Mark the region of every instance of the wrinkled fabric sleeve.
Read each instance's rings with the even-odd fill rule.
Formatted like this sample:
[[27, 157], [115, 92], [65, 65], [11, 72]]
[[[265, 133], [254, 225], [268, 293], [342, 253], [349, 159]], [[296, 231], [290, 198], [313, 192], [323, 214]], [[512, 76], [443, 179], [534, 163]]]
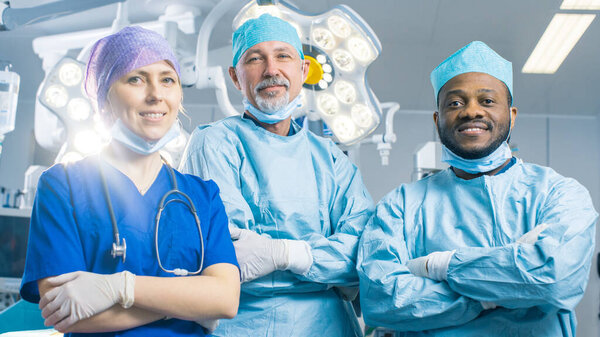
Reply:
[[230, 144], [224, 139], [218, 139], [219, 143], [213, 143], [212, 140], [216, 137], [205, 137], [205, 129], [197, 128], [192, 134], [187, 147], [184, 153], [179, 169], [182, 172], [195, 175], [205, 180], [213, 180], [217, 185], [220, 191], [220, 197], [224, 205], [230, 226], [232, 225], [241, 228], [253, 228], [254, 217], [248, 204], [241, 193], [241, 180], [239, 175], [241, 164], [241, 159], [234, 146]]
[[74, 217], [74, 211], [71, 201], [69, 188], [64, 170], [62, 165], [55, 165], [40, 176], [31, 218], [25, 268], [20, 293], [25, 300], [36, 303], [40, 301], [39, 290], [37, 284], [37, 280], [74, 271], [87, 269], [79, 234], [79, 230]]
[[390, 193], [379, 203], [360, 240], [358, 251], [357, 269], [360, 280], [360, 300], [366, 323], [371, 326], [379, 326], [401, 331], [417, 331], [462, 325], [476, 318], [483, 309], [479, 301], [475, 301], [452, 290], [446, 282], [439, 282], [412, 275], [404, 264], [413, 257], [409, 255], [405, 238], [403, 200], [401, 188]]
[[490, 301], [507, 308], [524, 308], [536, 306], [550, 306], [555, 308], [573, 310], [583, 295], [589, 275], [591, 260], [595, 245], [595, 224], [597, 215], [587, 190], [573, 179], [563, 178], [550, 188], [536, 215], [536, 225], [543, 224], [549, 225], [540, 235], [535, 244], [524, 244], [514, 243], [501, 247], [479, 248], [459, 248], [451, 260], [448, 272], [448, 283], [451, 288], [466, 296], [484, 301]]
[[302, 275], [296, 275], [300, 279], [318, 283], [345, 286], [358, 286], [358, 278], [356, 272], [356, 260], [358, 241], [366, 224], [373, 213], [374, 207], [372, 199], [365, 187], [358, 168], [331, 142], [330, 148], [334, 162], [333, 170], [335, 177], [333, 196], [329, 203], [330, 223], [332, 230], [330, 235], [326, 237], [318, 233], [312, 233], [302, 238], [310, 245], [313, 258], [313, 263], [310, 269]]

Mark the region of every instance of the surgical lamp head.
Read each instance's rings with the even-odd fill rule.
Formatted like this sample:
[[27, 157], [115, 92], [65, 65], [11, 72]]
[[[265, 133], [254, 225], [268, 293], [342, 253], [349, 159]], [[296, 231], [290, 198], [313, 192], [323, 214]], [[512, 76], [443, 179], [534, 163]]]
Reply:
[[118, 32], [98, 40], [91, 49], [90, 58], [87, 64], [85, 83], [85, 91], [92, 101], [96, 103], [97, 112], [103, 117], [107, 117], [104, 109], [109, 89], [113, 83], [126, 74], [136, 69], [165, 59], [174, 69], [179, 77], [181, 76], [179, 63], [167, 40], [157, 33], [138, 26], [131, 26], [124, 28]]
[[264, 14], [257, 18], [248, 20], [234, 32], [232, 38], [233, 60], [232, 64], [234, 68], [243, 54], [250, 48], [259, 43], [269, 41], [279, 41], [287, 43], [294, 47], [298, 53], [301, 59], [304, 59], [304, 55], [301, 41], [295, 28], [289, 23], [279, 18], [266, 14]]

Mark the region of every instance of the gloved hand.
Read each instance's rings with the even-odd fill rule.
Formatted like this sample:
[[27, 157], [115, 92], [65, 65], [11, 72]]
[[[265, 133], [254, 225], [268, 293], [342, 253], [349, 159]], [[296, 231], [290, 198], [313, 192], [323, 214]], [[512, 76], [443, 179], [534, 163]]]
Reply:
[[195, 322], [203, 327], [204, 332], [206, 335], [210, 335], [215, 331], [219, 324], [219, 320], [217, 319], [200, 319], [195, 321]]
[[45, 326], [54, 326], [56, 330], [63, 331], [80, 320], [85, 319], [108, 309], [118, 302], [125, 308], [132, 307], [134, 300], [135, 275], [127, 271], [106, 275], [80, 271], [76, 271], [49, 278], [48, 282], [55, 287], [47, 292], [40, 301], [39, 306], [45, 319]]
[[409, 270], [413, 275], [427, 278], [438, 281], [446, 280], [449, 263], [455, 251], [450, 251], [434, 252], [428, 255], [410, 260], [406, 264]]
[[302, 274], [308, 271], [313, 261], [309, 245], [305, 242], [301, 240], [273, 239], [265, 235], [260, 235], [250, 230], [234, 227], [230, 227], [231, 238], [236, 241], [233, 242], [240, 267], [242, 283], [253, 280], [271, 273], [276, 270], [289, 270], [298, 274]]
[[524, 244], [528, 244], [532, 245], [536, 243], [542, 231], [543, 231], [550, 225], [548, 224], [543, 223], [538, 225], [537, 225], [530, 231], [526, 233], [517, 240], [517, 243]]

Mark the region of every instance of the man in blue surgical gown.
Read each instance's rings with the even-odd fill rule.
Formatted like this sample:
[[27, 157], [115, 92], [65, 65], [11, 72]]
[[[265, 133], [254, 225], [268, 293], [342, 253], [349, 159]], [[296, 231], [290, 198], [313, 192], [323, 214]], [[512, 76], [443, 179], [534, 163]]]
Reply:
[[442, 159], [450, 165], [449, 169], [416, 182], [402, 185], [381, 200], [361, 239], [358, 260], [361, 302], [367, 324], [395, 329], [404, 336], [574, 336], [576, 324], [574, 309], [586, 289], [594, 246], [596, 214], [587, 190], [574, 179], [566, 178], [549, 168], [527, 163], [513, 157], [507, 142], [518, 111], [512, 104], [512, 65], [483, 43], [476, 41], [462, 48], [439, 65], [430, 75], [439, 109], [433, 116], [443, 147]]
[[244, 95], [244, 116], [229, 117], [210, 125], [201, 126], [194, 131], [183, 158], [182, 170], [215, 181], [219, 186], [228, 217], [243, 281], [238, 315], [233, 320], [221, 321], [215, 336], [362, 336], [352, 306], [341, 298], [348, 294], [346, 287], [358, 287], [358, 277], [355, 269], [358, 240], [375, 207], [356, 168], [332, 141], [317, 136], [292, 121], [291, 114], [298, 107], [300, 90], [308, 72], [309, 61], [304, 59], [301, 43], [295, 30], [289, 23], [268, 14], [248, 21], [233, 33], [233, 65], [229, 70], [233, 82]]

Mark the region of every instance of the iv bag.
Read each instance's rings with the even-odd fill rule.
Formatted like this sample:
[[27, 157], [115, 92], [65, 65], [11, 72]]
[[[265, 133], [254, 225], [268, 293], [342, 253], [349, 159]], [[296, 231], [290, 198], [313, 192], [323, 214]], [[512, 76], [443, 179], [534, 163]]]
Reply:
[[15, 120], [17, 107], [20, 78], [18, 74], [10, 70], [11, 66], [10, 63], [0, 61], [0, 137], [9, 132], [13, 131], [15, 127]]

